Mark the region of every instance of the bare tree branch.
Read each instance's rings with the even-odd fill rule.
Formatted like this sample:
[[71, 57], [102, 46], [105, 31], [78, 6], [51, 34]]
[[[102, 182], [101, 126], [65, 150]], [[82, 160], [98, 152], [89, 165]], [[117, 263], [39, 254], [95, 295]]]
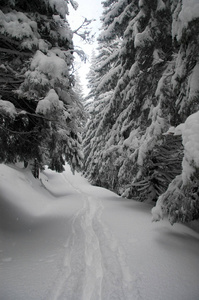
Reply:
[[91, 30], [88, 29], [88, 27], [93, 21], [97, 21], [94, 19], [89, 20], [86, 18], [84, 18], [84, 20], [80, 26], [75, 30], [74, 29], [73, 34], [75, 34], [79, 36], [84, 40], [88, 42], [91, 42], [93, 39], [94, 35], [90, 36]]

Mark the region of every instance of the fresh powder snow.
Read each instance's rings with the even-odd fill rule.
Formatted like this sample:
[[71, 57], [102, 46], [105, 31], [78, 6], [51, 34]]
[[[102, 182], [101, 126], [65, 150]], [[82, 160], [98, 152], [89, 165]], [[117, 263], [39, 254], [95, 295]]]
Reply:
[[68, 165], [62, 174], [47, 169], [40, 173], [40, 180], [34, 179], [29, 170], [19, 166], [7, 166], [1, 163], [0, 171], [0, 300], [108, 300], [112, 299], [123, 300], [199, 300], [199, 262], [198, 258], [199, 248], [199, 229], [196, 222], [188, 226], [177, 224], [171, 226], [167, 220], [157, 223], [151, 223], [150, 205], [124, 199], [105, 189], [92, 186], [79, 174], [73, 175]]

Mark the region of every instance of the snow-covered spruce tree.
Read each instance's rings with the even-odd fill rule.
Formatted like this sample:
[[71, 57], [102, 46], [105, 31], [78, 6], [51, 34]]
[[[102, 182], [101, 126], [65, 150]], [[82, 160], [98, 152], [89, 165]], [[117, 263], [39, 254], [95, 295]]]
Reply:
[[[92, 101], [88, 105], [89, 114], [89, 119], [86, 128], [84, 136], [84, 144], [85, 166], [86, 173], [90, 179], [94, 176], [90, 175], [95, 173], [95, 159], [100, 155], [101, 147], [103, 147], [104, 142], [108, 132], [108, 128], [105, 130], [101, 131], [100, 125], [103, 118], [103, 116], [107, 109], [107, 106], [111, 97], [118, 78], [119, 69], [116, 63], [119, 47], [119, 42], [115, 41], [114, 43], [107, 41], [100, 41], [99, 39], [98, 55], [92, 59], [91, 71], [89, 75], [89, 84], [90, 92], [87, 98]], [[90, 170], [90, 162], [91, 158], [94, 162], [94, 167], [92, 166]], [[100, 180], [98, 183], [96, 180], [95, 184], [100, 184]]]
[[[73, 59], [73, 52], [72, 33], [66, 19], [68, 12], [68, 1], [62, 0], [34, 0], [28, 1], [20, 0], [0, 1], [0, 25], [1, 45], [0, 72], [1, 76], [0, 83], [0, 116], [1, 120], [0, 133], [0, 160], [4, 162], [29, 161], [36, 160], [39, 166], [46, 164], [53, 170], [62, 171], [65, 159], [70, 165], [73, 170], [80, 167], [81, 163], [80, 139], [80, 118], [82, 107], [72, 89], [72, 78], [70, 71]], [[73, 7], [77, 6], [76, 2], [71, 0]]]
[[175, 103], [182, 121], [186, 123], [181, 124], [174, 129], [174, 135], [182, 135], [182, 141], [184, 148], [184, 155], [182, 165], [182, 173], [171, 182], [166, 192], [159, 197], [156, 206], [152, 211], [154, 221], [160, 220], [166, 215], [172, 224], [176, 222], [188, 222], [199, 218], [199, 172], [198, 174], [199, 167], [198, 156], [199, 150], [198, 145], [199, 103], [199, 55], [197, 50], [199, 46], [199, 5], [198, 1], [192, 1], [188, 2], [184, 1], [182, 6], [178, 1], [173, 8], [173, 38], [175, 46], [178, 50], [176, 54], [174, 73], [172, 77], [172, 81], [175, 97]]
[[[121, 45], [118, 57], [118, 66], [120, 66], [120, 75], [99, 126], [101, 131], [107, 133], [103, 143], [99, 144], [94, 135], [92, 149], [96, 149], [87, 164], [87, 171], [93, 182], [109, 188], [128, 197], [135, 197], [139, 200], [144, 201], [156, 200], [167, 188], [169, 184], [176, 175], [181, 173], [182, 146], [180, 137], [163, 135], [170, 126], [176, 126], [185, 120], [188, 115], [198, 109], [196, 98], [190, 97], [196, 87], [192, 88], [197, 72], [197, 64], [198, 32], [197, 1], [155, 1], [104, 1], [107, 13], [106, 18], [102, 18], [104, 24], [104, 29], [101, 34], [101, 39], [113, 41], [116, 37], [121, 39]], [[90, 172], [95, 168], [95, 173]]]
[[98, 80], [98, 78], [96, 70], [97, 59], [96, 58], [96, 52], [93, 50], [91, 54], [90, 63], [90, 68], [88, 73], [86, 77], [88, 82], [87, 87], [89, 90], [87, 97], [86, 95], [86, 100], [92, 101], [93, 98], [95, 93]]
[[189, 222], [195, 219], [199, 219], [199, 161], [198, 157], [199, 147], [199, 139], [198, 135], [199, 121], [199, 110], [197, 112], [189, 116], [185, 122], [186, 123], [181, 124], [174, 129], [174, 134], [178, 136], [178, 135], [182, 135], [183, 142], [184, 148], [184, 155], [182, 165], [182, 173], [176, 177], [170, 184], [166, 192], [159, 197], [155, 207], [152, 209], [153, 219], [154, 221], [158, 221], [167, 215], [171, 224], [178, 222]]
[[[137, 163], [137, 159], [142, 136], [146, 128], [152, 123], [147, 118], [149, 112], [155, 105], [155, 97], [149, 96], [155, 94], [155, 90], [162, 71], [165, 67], [164, 62], [164, 56], [169, 55], [169, 47], [171, 43], [169, 32], [164, 30], [166, 36], [163, 38], [161, 33], [162, 42], [165, 46], [165, 39], [168, 39], [166, 44], [168, 49], [164, 52], [158, 44], [160, 50], [155, 52], [153, 39], [150, 29], [152, 21], [155, 19], [155, 9], [147, 1], [145, 4], [137, 1], [104, 1], [105, 12], [102, 18], [104, 26], [100, 38], [103, 41], [108, 41], [113, 43], [116, 39], [120, 39], [120, 48], [116, 62], [119, 74], [109, 102], [100, 123], [100, 131], [107, 133], [102, 146], [98, 152], [100, 155], [98, 166], [98, 173], [92, 178], [93, 182], [99, 181], [103, 185], [111, 181], [110, 188], [120, 193], [127, 191], [126, 187], [134, 180], [140, 167]], [[168, 15], [164, 12], [161, 21], [165, 13], [165, 22], [162, 21], [161, 25], [167, 27], [168, 19]], [[162, 28], [158, 28], [158, 24], [153, 25], [156, 29], [154, 35], [158, 40], [158, 33]], [[92, 170], [92, 159], [89, 163]], [[162, 54], [162, 58], [158, 57]]]
[[78, 95], [80, 102], [82, 102], [83, 104], [84, 100], [83, 89], [81, 81], [80, 76], [77, 70], [75, 70], [75, 74], [74, 75], [75, 79], [74, 88], [74, 92]]

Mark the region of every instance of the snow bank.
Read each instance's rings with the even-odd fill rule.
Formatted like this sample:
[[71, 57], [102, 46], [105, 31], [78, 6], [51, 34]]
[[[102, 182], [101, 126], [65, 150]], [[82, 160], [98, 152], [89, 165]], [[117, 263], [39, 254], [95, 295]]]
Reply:
[[70, 185], [66, 183], [61, 174], [46, 170], [46, 173], [39, 174], [42, 182], [35, 179], [32, 175], [29, 169], [25, 169], [20, 166], [7, 166], [0, 163], [0, 299], [21, 300], [48, 300], [51, 298], [45, 298], [47, 292], [50, 286], [53, 286], [59, 271], [60, 260], [60, 256], [66, 248], [64, 247], [69, 233], [70, 223], [70, 218], [81, 206], [82, 202], [77, 194], [73, 195], [73, 190]]
[[109, 300], [113, 299], [128, 300], [152, 299], [163, 300], [173, 299], [178, 300], [198, 300], [199, 290], [198, 282], [199, 272], [199, 262], [198, 258], [199, 244], [199, 234], [193, 230], [180, 224], [171, 227], [166, 220], [159, 224], [150, 222], [150, 210], [151, 206], [131, 200], [124, 199], [105, 189], [92, 186], [79, 174], [73, 176], [69, 167], [61, 174], [46, 169], [40, 176], [41, 182], [33, 178], [29, 170], [14, 166], [10, 167], [0, 164], [0, 290], [0, 298], [14, 300], [81, 300]]

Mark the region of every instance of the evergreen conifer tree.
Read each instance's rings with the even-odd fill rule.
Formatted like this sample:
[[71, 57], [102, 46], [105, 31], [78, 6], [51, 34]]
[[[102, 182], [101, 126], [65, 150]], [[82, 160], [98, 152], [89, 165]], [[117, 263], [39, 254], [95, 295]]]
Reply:
[[[84, 136], [84, 144], [85, 166], [86, 173], [91, 180], [90, 171], [90, 159], [94, 160], [99, 156], [105, 142], [108, 128], [103, 128], [102, 132], [100, 125], [106, 112], [109, 101], [113, 93], [114, 88], [116, 83], [119, 69], [118, 69], [116, 64], [119, 45], [118, 41], [112, 42], [102, 40], [99, 38], [98, 56], [92, 58], [91, 71], [89, 75], [89, 84], [90, 92], [88, 95], [87, 99], [93, 99], [88, 106], [89, 108], [89, 119], [86, 128]], [[94, 183], [101, 185], [100, 180]], [[97, 163], [96, 165], [97, 169], [99, 166]], [[92, 173], [96, 171], [91, 171]]]
[[[114, 65], [119, 69], [116, 81], [112, 87], [112, 94], [106, 103], [106, 108], [99, 105], [100, 122], [96, 123], [96, 117], [91, 118], [88, 129], [86, 149], [92, 148], [92, 155], [86, 156], [85, 171], [91, 182], [109, 188], [126, 197], [135, 198], [141, 201], [156, 201], [167, 189], [169, 185], [182, 171], [181, 163], [183, 156], [183, 147], [181, 138], [175, 135], [165, 134], [171, 126], [175, 127], [186, 120], [188, 116], [198, 110], [198, 87], [196, 83], [198, 76], [198, 57], [197, 53], [198, 43], [198, 28], [199, 16], [197, 12], [197, 2], [193, 1], [193, 7], [187, 1], [148, 1], [144, 0], [136, 1], [107, 1], [103, 2], [104, 7], [102, 31], [100, 35], [100, 42], [104, 40], [104, 46], [107, 50], [108, 43], [114, 43], [116, 39], [120, 39], [120, 45]], [[108, 91], [108, 84], [112, 79], [110, 70], [105, 70], [103, 88]], [[94, 108], [98, 104], [99, 96], [94, 95]], [[104, 101], [103, 94], [99, 94]], [[166, 209], [169, 209], [169, 201]]]
[[[0, 160], [6, 163], [20, 161], [37, 161], [39, 166], [46, 164], [53, 170], [62, 171], [65, 159], [70, 164], [72, 169], [77, 169], [81, 166], [80, 131], [81, 122], [80, 117], [82, 108], [77, 97], [72, 89], [73, 81], [71, 74], [71, 68], [73, 60], [73, 52], [72, 33], [66, 18], [68, 11], [68, 1], [62, 0], [47, 1], [43, 0], [32, 1], [12, 0], [0, 2], [0, 19], [1, 51], [0, 66], [1, 75], [0, 86], [0, 116], [1, 120], [0, 133], [1, 148], [0, 153]], [[71, 4], [76, 8], [77, 2], [70, 0]]]

